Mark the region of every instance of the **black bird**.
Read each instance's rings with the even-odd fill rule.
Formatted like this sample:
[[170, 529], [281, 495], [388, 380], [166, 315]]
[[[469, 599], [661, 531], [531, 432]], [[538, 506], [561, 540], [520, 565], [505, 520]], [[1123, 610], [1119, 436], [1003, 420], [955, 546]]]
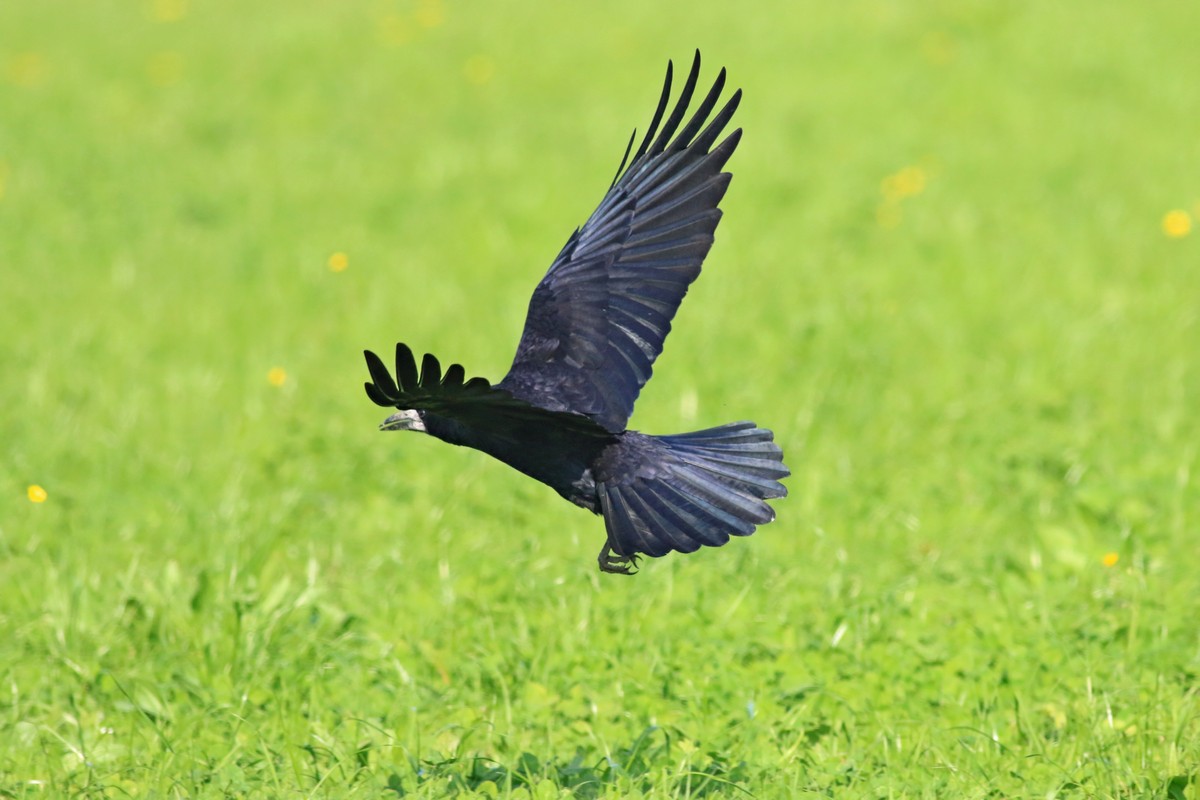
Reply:
[[587, 222], [573, 233], [533, 293], [511, 371], [494, 387], [484, 378], [465, 379], [464, 368], [454, 363], [443, 372], [435, 356], [424, 355], [419, 375], [412, 351], [404, 343], [396, 346], [396, 381], [376, 354], [364, 352], [372, 381], [365, 388], [377, 405], [401, 409], [379, 426], [384, 430], [413, 430], [483, 451], [552, 488], [572, 502], [604, 517], [608, 538], [597, 560], [602, 571], [630, 574], [639, 554], [655, 557], [725, 544], [731, 535], [746, 536], [776, 516], [765, 500], [788, 494], [779, 480], [789, 475], [771, 431], [745, 421], [685, 434], [653, 436], [625, 429], [633, 406], [671, 327], [671, 321], [710, 248], [731, 174], [721, 171], [740, 140], [740, 128], [715, 145], [741, 101], [738, 89], [709, 122], [727, 78], [724, 68], [690, 119], [681, 127], [696, 86], [701, 62], [698, 51], [677, 102], [664, 123], [672, 81], [671, 63], [651, 126], [630, 161], [635, 131], [607, 194]]

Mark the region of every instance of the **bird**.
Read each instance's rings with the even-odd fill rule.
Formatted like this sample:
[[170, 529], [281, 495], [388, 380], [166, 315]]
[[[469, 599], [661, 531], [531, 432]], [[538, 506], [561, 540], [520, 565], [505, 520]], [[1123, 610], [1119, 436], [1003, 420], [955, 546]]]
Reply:
[[367, 396], [379, 406], [398, 409], [379, 426], [382, 431], [418, 431], [449, 443], [482, 451], [549, 487], [574, 504], [604, 517], [606, 539], [596, 560], [602, 573], [635, 574], [641, 555], [653, 558], [727, 544], [731, 536], [747, 536], [776, 517], [767, 501], [788, 495], [781, 480], [790, 474], [772, 431], [747, 420], [676, 435], [651, 435], [626, 429], [636, 399], [649, 378], [678, 308], [712, 246], [731, 174], [722, 170], [742, 139], [740, 127], [721, 138], [742, 99], [740, 88], [713, 114], [727, 81], [724, 67], [689, 118], [687, 113], [698, 83], [701, 60], [698, 49], [678, 98], [664, 120], [671, 94], [673, 65], [669, 60], [664, 85], [650, 125], [635, 151], [635, 128], [614, 178], [598, 207], [570, 237], [534, 290], [511, 369], [497, 384], [480, 377], [469, 378], [457, 362], [444, 369], [432, 353], [418, 361], [408, 344], [395, 345], [395, 378], [375, 352], [364, 350], [371, 381], [365, 384]]

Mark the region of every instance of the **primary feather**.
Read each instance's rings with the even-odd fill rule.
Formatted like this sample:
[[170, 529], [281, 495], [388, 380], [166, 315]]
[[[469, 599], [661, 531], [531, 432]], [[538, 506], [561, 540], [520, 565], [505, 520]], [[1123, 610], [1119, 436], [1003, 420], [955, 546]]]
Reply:
[[740, 140], [739, 128], [714, 149], [710, 149], [729, 122], [741, 99], [739, 89], [701, 132], [725, 85], [724, 69], [687, 124], [680, 129], [698, 79], [700, 59], [697, 53], [673, 112], [659, 130], [658, 125], [670, 95], [673, 70], [669, 69], [654, 119], [627, 169], [620, 173], [594, 213], [571, 237], [531, 296], [525, 328], [512, 367], [498, 387], [541, 406], [586, 415], [611, 432], [623, 432], [641, 388], [651, 376], [652, 365], [661, 352], [673, 318], [691, 283], [697, 278], [722, 213], [717, 207], [729, 184], [730, 175], [721, 171]]

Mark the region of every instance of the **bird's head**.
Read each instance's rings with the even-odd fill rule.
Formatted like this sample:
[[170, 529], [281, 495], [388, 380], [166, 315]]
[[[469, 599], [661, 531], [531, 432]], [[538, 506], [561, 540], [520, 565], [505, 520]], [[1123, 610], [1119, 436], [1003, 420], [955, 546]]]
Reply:
[[426, 432], [426, 427], [419, 411], [411, 408], [399, 411], [386, 419], [380, 426], [380, 430], [386, 431], [407, 430], [422, 432]]

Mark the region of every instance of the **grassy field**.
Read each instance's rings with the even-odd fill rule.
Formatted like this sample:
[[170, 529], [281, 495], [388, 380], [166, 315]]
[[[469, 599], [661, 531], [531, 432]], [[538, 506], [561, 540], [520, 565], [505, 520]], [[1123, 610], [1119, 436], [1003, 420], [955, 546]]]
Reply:
[[[1200, 5], [1180, 3], [885, 2], [726, 4], [565, 3], [494, 7], [435, 2], [62, 2], [0, 5], [0, 797], [1168, 798], [1200, 796], [1200, 47]], [[649, 121], [667, 58], [685, 62], [701, 47], [707, 81], [722, 64], [747, 95], [736, 121], [746, 129], [716, 246], [640, 402], [632, 427], [667, 434], [746, 418], [775, 429], [794, 473], [776, 523], [722, 549], [648, 562], [634, 579], [597, 573], [603, 523], [487, 457], [418, 436], [377, 433], [383, 413], [363, 396], [363, 347], [387, 351], [398, 338], [496, 380], [510, 363], [533, 284], [607, 187], [631, 128]]]

